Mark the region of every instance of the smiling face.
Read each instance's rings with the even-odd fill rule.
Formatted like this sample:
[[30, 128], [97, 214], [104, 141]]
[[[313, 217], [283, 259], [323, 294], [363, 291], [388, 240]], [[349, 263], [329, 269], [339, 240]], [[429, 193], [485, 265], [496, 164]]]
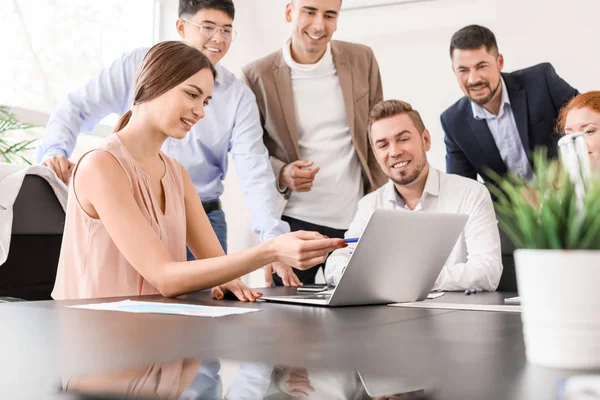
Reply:
[[177, 30], [183, 41], [199, 50], [208, 57], [212, 64], [215, 65], [225, 56], [231, 45], [231, 41], [223, 35], [221, 28], [229, 31], [233, 30], [233, 20], [224, 11], [213, 9], [202, 9], [192, 16], [183, 16], [177, 20], [176, 25]]
[[454, 49], [452, 56], [452, 61], [453, 71], [461, 89], [465, 95], [472, 101], [478, 105], [483, 106], [490, 102], [499, 92], [501, 84], [501, 72], [503, 68], [503, 56], [495, 50], [488, 51], [484, 45], [478, 49], [474, 50], [468, 50]]
[[582, 108], [575, 108], [569, 111], [566, 117], [564, 130], [565, 134], [570, 134], [582, 132], [585, 134], [585, 138], [592, 167], [596, 168], [600, 168], [600, 113], [588, 107], [584, 107]]
[[371, 141], [377, 161], [384, 172], [396, 185], [409, 185], [414, 182], [426, 171], [427, 163], [426, 152], [431, 148], [431, 141], [429, 133], [426, 129], [420, 133], [408, 113], [403, 113], [376, 121], [372, 124], [370, 133]]
[[191, 129], [193, 125], [205, 116], [205, 108], [211, 99], [214, 83], [213, 75], [209, 68], [204, 68], [183, 82], [166, 92], [162, 95], [152, 100], [142, 104], [146, 109], [144, 114], [150, 117], [154, 125], [168, 137], [172, 137], [178, 139], [183, 139]]
[[341, 0], [295, 0], [286, 6], [286, 19], [292, 26], [292, 55], [296, 62], [303, 64], [309, 64], [317, 62], [324, 54], [331, 39], [333, 34], [337, 29], [337, 23], [341, 7]]

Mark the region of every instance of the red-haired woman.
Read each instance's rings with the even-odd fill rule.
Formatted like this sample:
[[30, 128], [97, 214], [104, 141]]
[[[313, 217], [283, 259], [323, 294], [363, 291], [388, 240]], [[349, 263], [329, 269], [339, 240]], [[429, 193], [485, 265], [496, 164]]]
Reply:
[[600, 168], [600, 91], [591, 91], [576, 96], [562, 108], [559, 118], [558, 125], [559, 132], [566, 134], [571, 134], [580, 132], [584, 133], [592, 167]]

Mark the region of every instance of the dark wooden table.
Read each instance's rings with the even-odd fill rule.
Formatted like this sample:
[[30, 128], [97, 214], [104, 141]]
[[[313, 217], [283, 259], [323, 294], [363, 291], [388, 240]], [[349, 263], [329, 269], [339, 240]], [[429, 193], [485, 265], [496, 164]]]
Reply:
[[[386, 378], [408, 380], [421, 384], [432, 399], [555, 399], [557, 381], [580, 372], [537, 367], [526, 363], [520, 314], [516, 313], [399, 308], [384, 306], [329, 308], [268, 303], [245, 303], [213, 300], [207, 291], [174, 299], [152, 296], [138, 299], [165, 302], [188, 302], [197, 304], [260, 308], [260, 312], [217, 318], [207, 318], [110, 312], [65, 308], [70, 304], [86, 304], [92, 301], [29, 302], [0, 304], [0, 392], [8, 396], [47, 398], [56, 392], [62, 377], [101, 373], [186, 358], [208, 359], [214, 358], [296, 366], [321, 369], [352, 369]], [[503, 304], [503, 297], [512, 297], [513, 293], [479, 293], [471, 297], [460, 293], [448, 293], [433, 301], [450, 303]], [[294, 289], [272, 288], [264, 291], [273, 294], [287, 293]]]

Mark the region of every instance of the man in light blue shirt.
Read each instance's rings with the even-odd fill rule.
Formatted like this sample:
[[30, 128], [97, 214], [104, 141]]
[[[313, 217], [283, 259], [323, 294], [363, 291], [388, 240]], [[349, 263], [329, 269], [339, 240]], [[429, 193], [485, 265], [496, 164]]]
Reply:
[[[228, 152], [232, 153], [246, 201], [252, 212], [254, 232], [259, 233], [262, 242], [289, 232], [289, 225], [281, 220], [276, 213], [278, 200], [274, 177], [266, 149], [263, 143], [259, 114], [253, 93], [219, 62], [225, 56], [236, 34], [232, 26], [235, 10], [231, 0], [180, 0], [179, 17], [176, 23], [177, 31], [185, 42], [202, 51], [216, 67], [218, 74], [214, 87], [213, 98], [204, 118], [194, 125], [190, 133], [182, 140], [168, 139], [163, 146], [163, 151], [180, 162], [187, 170], [201, 198], [208, 216], [221, 244], [226, 252], [227, 227], [219, 199], [224, 190], [223, 183], [228, 168]], [[66, 101], [55, 110], [48, 121], [46, 138], [37, 148], [36, 161], [53, 169], [65, 183], [69, 180], [73, 165], [67, 159], [75, 147], [77, 136], [80, 132], [89, 132], [102, 119], [111, 113], [124, 114], [132, 105], [135, 73], [148, 48], [140, 48], [125, 54], [81, 88], [70, 93]], [[291, 266], [279, 270], [280, 275], [292, 274]]]
[[485, 120], [500, 154], [501, 157], [508, 170], [513, 172], [529, 181], [533, 180], [534, 176], [533, 169], [521, 140], [504, 80], [501, 77], [501, 101], [499, 111], [497, 115], [489, 111], [484, 107], [472, 101], [471, 103], [473, 115], [476, 120]]

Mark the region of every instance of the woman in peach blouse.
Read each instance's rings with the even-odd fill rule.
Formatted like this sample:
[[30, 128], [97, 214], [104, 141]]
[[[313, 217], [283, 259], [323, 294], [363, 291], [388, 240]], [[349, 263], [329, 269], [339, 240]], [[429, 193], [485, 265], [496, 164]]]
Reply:
[[[75, 167], [70, 188], [64, 235], [55, 287], [52, 295], [54, 299], [73, 299], [118, 296], [131, 296], [158, 293], [170, 297], [209, 288], [219, 300], [229, 291], [243, 301], [253, 301], [262, 294], [250, 289], [237, 278], [265, 265], [278, 261], [303, 269], [323, 263], [328, 253], [345, 245], [341, 240], [327, 238], [312, 232], [292, 232], [238, 253], [225, 255], [211, 226], [190, 178], [180, 163], [159, 151], [166, 138], [182, 139], [205, 114], [205, 107], [210, 103], [216, 71], [208, 59], [199, 51], [181, 42], [158, 43], [145, 56], [136, 77], [133, 107], [117, 124], [116, 131], [98, 147], [83, 156]], [[186, 262], [186, 244], [198, 260]]]

